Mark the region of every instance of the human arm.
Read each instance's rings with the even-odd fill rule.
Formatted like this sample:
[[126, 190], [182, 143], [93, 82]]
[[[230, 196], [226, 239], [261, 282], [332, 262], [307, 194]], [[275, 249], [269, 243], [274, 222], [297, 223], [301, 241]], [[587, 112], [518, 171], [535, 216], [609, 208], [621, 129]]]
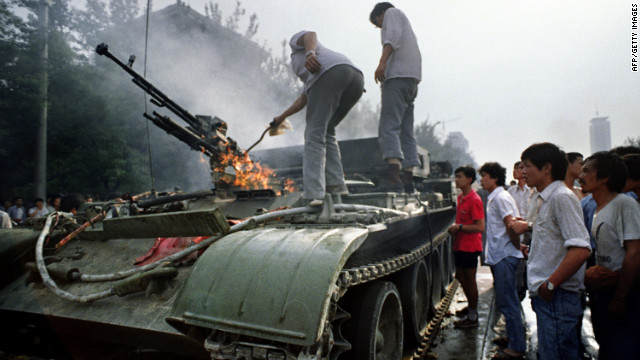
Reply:
[[393, 52], [393, 48], [391, 44], [384, 44], [382, 54], [377, 68], [375, 71], [375, 83], [382, 82], [385, 80], [385, 74], [387, 63], [389, 59]]
[[608, 312], [615, 315], [623, 315], [626, 311], [626, 299], [630, 291], [637, 282], [640, 275], [640, 239], [633, 240], [628, 240], [624, 241], [625, 255], [622, 266], [618, 283], [613, 298], [610, 303], [608, 308]]
[[455, 235], [459, 232], [476, 233], [483, 232], [485, 227], [485, 223], [484, 219], [477, 219], [471, 225], [454, 224], [449, 227], [448, 232], [453, 235]]
[[307, 97], [304, 92], [299, 98], [294, 101], [294, 103], [281, 114], [273, 118], [272, 127], [276, 127], [280, 125], [286, 118], [300, 111], [306, 106], [307, 102]]
[[[589, 248], [583, 247], [577, 247], [573, 246], [568, 249], [567, 253], [556, 270], [549, 276], [548, 281], [550, 282], [557, 288], [579, 270], [583, 263], [589, 258], [590, 254]], [[549, 290], [545, 281], [538, 289], [538, 293], [543, 300], [550, 302], [553, 297], [553, 291]]]
[[318, 73], [321, 69], [321, 65], [317, 58], [315, 51], [316, 51], [318, 43], [316, 32], [308, 31], [301, 37], [297, 40], [297, 45], [304, 46], [305, 50], [306, 58], [305, 66], [309, 72], [314, 73]]
[[507, 233], [513, 246], [517, 249], [520, 250], [520, 236], [512, 231], [509, 231], [509, 227], [512, 222], [514, 218], [512, 215], [508, 215], [503, 218], [503, 222], [507, 231]]

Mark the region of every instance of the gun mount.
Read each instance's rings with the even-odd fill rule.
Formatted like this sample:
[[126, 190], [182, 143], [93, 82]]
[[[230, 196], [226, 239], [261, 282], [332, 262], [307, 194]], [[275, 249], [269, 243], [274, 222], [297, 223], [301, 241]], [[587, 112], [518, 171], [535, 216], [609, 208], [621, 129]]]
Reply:
[[110, 52], [107, 44], [101, 43], [96, 48], [96, 53], [110, 59], [132, 76], [132, 82], [151, 96], [150, 102], [158, 107], [166, 108], [188, 124], [186, 127], [181, 125], [169, 117], [154, 111], [150, 114], [144, 112], [143, 116], [168, 133], [186, 144], [192, 149], [209, 157], [211, 170], [212, 180], [216, 185], [220, 185], [226, 169], [230, 166], [237, 167], [234, 162], [248, 163], [252, 162], [245, 151], [239, 148], [237, 142], [226, 135], [227, 131], [227, 122], [215, 116], [193, 115], [179, 105], [142, 76], [131, 68], [136, 57], [132, 55], [126, 65]]

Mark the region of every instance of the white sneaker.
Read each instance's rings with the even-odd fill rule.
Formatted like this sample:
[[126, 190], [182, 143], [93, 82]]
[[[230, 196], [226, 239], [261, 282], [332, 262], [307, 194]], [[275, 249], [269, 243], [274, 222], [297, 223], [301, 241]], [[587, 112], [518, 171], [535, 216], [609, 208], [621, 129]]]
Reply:
[[314, 199], [309, 202], [309, 206], [314, 207], [322, 206], [324, 202], [322, 199]]

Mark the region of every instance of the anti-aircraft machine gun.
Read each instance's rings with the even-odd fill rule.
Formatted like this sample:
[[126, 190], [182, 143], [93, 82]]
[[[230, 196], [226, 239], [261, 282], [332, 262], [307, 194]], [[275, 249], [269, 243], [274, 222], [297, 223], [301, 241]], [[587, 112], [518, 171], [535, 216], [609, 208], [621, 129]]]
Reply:
[[[97, 53], [110, 59], [132, 76], [132, 82], [151, 96], [150, 102], [159, 107], [166, 108], [188, 124], [188, 126], [184, 127], [165, 115], [160, 114], [154, 110], [151, 115], [144, 113], [144, 117], [151, 121], [157, 126], [186, 144], [192, 149], [200, 152], [210, 158], [210, 165], [212, 173], [212, 181], [219, 186], [220, 177], [224, 174], [225, 168], [231, 165], [228, 159], [241, 157], [246, 162], [251, 161], [244, 151], [239, 148], [236, 141], [226, 136], [227, 128], [227, 123], [220, 118], [202, 115], [193, 115], [179, 105], [131, 68], [135, 60], [135, 55], [131, 55], [126, 65], [111, 53], [107, 44], [101, 43], [96, 48]], [[224, 156], [229, 154], [233, 156]]]

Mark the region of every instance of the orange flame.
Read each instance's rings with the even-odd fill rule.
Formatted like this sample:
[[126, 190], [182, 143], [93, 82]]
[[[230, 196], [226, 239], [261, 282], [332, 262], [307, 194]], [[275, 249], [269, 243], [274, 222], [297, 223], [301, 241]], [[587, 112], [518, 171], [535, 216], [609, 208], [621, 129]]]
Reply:
[[200, 162], [202, 163], [206, 163], [206, 161], [203, 156], [203, 155], [205, 152], [205, 147], [203, 146], [201, 146], [200, 158]]

